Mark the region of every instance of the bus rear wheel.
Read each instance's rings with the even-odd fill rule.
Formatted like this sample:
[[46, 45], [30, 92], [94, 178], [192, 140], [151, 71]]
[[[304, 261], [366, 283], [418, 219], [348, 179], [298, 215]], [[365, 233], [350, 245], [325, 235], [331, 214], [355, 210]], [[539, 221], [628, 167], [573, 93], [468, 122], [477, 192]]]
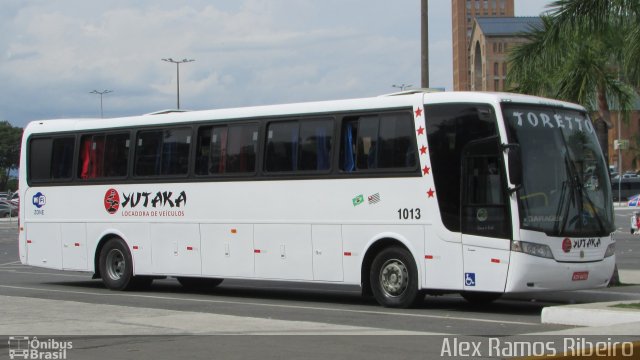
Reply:
[[131, 254], [126, 243], [121, 238], [112, 238], [105, 244], [101, 250], [99, 260], [99, 269], [102, 280], [106, 287], [112, 290], [129, 290], [136, 287], [149, 286], [154, 279], [150, 277], [133, 277], [133, 263]]
[[216, 278], [210, 278], [188, 277], [177, 277], [178, 282], [186, 289], [195, 290], [205, 290], [214, 288], [222, 283], [224, 279]]
[[401, 247], [389, 247], [377, 254], [372, 263], [370, 274], [370, 279], [371, 289], [375, 299], [380, 304], [386, 307], [399, 308], [407, 308], [415, 305], [417, 301], [421, 300], [421, 293], [418, 289], [418, 276], [416, 264], [410, 252]]

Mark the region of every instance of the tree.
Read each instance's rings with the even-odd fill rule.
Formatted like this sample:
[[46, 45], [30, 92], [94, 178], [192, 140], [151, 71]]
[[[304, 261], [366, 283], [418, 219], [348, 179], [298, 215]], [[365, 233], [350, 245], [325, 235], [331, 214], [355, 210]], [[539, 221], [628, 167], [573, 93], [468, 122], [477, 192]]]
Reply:
[[23, 128], [13, 127], [8, 121], [0, 121], [0, 189], [6, 190], [10, 171], [19, 165], [20, 148]]
[[509, 56], [509, 70], [507, 81], [513, 91], [544, 96], [580, 103], [594, 115], [594, 123], [603, 152], [608, 160], [608, 130], [611, 126], [610, 106], [620, 109], [627, 119], [633, 104], [635, 89], [640, 82], [640, 72], [637, 61], [631, 61], [632, 54], [640, 54], [640, 48], [636, 42], [640, 37], [640, 25], [639, 18], [640, 0], [559, 0], [552, 4], [548, 15], [542, 17], [543, 26], [524, 35], [528, 42], [513, 49]]

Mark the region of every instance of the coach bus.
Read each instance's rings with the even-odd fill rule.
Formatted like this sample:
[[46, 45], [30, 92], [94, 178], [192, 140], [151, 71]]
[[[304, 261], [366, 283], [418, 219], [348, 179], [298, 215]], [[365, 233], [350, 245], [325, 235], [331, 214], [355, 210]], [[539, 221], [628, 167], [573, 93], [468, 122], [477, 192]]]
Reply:
[[370, 98], [203, 111], [175, 112], [109, 119], [52, 120], [31, 122], [24, 130], [20, 168], [20, 215], [19, 250], [21, 263], [33, 266], [92, 273], [110, 289], [124, 290], [150, 284], [155, 277], [175, 277], [184, 286], [216, 286], [225, 279], [252, 279], [361, 285], [364, 295], [372, 295], [384, 307], [409, 307], [427, 294], [458, 293], [473, 303], [491, 301], [506, 293], [583, 289], [607, 286], [615, 265], [611, 181], [593, 127], [584, 108], [565, 102], [508, 93], [438, 92], [412, 91]]

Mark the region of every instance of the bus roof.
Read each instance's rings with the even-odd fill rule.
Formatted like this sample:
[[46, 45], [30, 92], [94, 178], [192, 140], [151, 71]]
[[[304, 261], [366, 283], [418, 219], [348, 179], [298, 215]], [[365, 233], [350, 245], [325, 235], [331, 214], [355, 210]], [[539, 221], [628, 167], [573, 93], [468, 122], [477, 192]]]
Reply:
[[510, 93], [482, 92], [434, 92], [428, 89], [382, 95], [377, 97], [353, 99], [297, 103], [195, 111], [165, 110], [137, 116], [101, 119], [91, 118], [64, 119], [32, 121], [25, 128], [25, 133], [35, 132], [40, 133], [100, 129], [112, 129], [122, 127], [131, 127], [132, 125], [147, 126], [205, 121], [262, 118], [281, 116], [290, 116], [298, 114], [318, 114], [351, 111], [360, 111], [374, 109], [385, 109], [409, 107], [422, 101], [415, 97], [421, 98], [424, 103], [468, 102], [473, 103], [480, 102], [496, 104], [503, 102], [542, 104], [584, 110], [578, 105], [561, 101], [526, 95]]

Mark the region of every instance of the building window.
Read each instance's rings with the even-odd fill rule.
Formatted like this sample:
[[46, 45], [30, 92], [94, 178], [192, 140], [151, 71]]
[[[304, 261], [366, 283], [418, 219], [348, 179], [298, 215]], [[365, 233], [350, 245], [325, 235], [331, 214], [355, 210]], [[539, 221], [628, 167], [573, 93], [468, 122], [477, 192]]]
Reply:
[[499, 69], [499, 65], [498, 62], [495, 62], [494, 65], [494, 76], [498, 76]]
[[499, 89], [500, 81], [497, 79], [495, 79], [494, 82], [494, 90], [498, 91]]

